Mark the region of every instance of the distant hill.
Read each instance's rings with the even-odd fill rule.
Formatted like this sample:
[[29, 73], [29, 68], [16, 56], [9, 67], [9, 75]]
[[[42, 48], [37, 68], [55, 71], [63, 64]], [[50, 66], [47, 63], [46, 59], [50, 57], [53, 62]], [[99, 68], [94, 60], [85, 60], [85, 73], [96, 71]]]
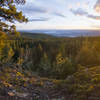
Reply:
[[57, 30], [53, 29], [55, 30], [51, 29], [52, 30], [23, 30], [19, 32], [32, 33], [41, 33], [50, 35], [58, 37], [74, 37], [87, 36], [100, 36], [100, 30]]
[[42, 38], [42, 39], [45, 38], [52, 38], [56, 37], [51, 35], [39, 33], [32, 33], [28, 32], [30, 33], [26, 32], [21, 32], [22, 37], [32, 38], [36, 38], [34, 39], [39, 38], [37, 39]]

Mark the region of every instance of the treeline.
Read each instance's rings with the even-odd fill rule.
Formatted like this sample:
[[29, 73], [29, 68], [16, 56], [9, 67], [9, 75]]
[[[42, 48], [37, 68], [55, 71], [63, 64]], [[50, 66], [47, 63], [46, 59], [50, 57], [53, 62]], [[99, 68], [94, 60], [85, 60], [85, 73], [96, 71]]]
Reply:
[[25, 70], [29, 70], [41, 76], [45, 77], [61, 79], [65, 79], [67, 76], [71, 75], [77, 71], [78, 67], [82, 66], [87, 67], [99, 66], [100, 64], [100, 37], [80, 37], [76, 38], [46, 38], [41, 39], [19, 38], [11, 39], [0, 40], [0, 63], [2, 64], [6, 64], [13, 63], [17, 66]]

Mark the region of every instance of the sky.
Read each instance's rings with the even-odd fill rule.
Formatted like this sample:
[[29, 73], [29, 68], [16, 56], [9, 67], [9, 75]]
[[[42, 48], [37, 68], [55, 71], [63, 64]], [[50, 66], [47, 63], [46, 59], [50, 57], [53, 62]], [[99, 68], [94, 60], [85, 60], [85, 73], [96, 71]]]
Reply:
[[100, 0], [26, 0], [26, 4], [24, 5], [18, 5], [17, 7], [19, 11], [23, 11], [23, 14], [27, 17], [29, 21], [26, 23], [16, 23], [17, 29], [20, 30], [26, 30], [43, 29], [100, 29]]

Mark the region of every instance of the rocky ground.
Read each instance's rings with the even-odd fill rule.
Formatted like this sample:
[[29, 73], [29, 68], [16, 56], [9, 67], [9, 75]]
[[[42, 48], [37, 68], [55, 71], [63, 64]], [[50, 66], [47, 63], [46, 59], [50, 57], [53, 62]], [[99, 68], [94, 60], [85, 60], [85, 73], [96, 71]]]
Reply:
[[8, 67], [0, 69], [0, 100], [100, 100], [100, 73], [100, 68], [98, 67], [91, 68], [87, 69], [83, 68], [79, 69], [79, 71], [78, 72], [73, 75], [75, 76], [70, 76], [65, 80], [60, 80], [44, 78], [41, 78], [27, 71], [22, 72], [21, 69], [11, 68]]
[[15, 69], [7, 68], [6, 69], [2, 69], [0, 72], [0, 100], [67, 100], [65, 98], [66, 89], [58, 90], [60, 89], [56, 87], [56, 83], [58, 84], [60, 83], [56, 80], [54, 80], [50, 79], [52, 80], [45, 78], [41, 78], [33, 75], [32, 77], [29, 72], [23, 73], [22, 73], [19, 71]]
[[41, 86], [32, 85], [25, 87], [21, 86], [19, 92], [17, 89], [13, 89], [9, 87], [7, 88], [8, 87], [3, 87], [3, 89], [0, 89], [0, 100], [65, 100], [65, 95], [64, 97], [65, 93], [65, 90], [61, 91], [59, 91], [53, 88], [53, 86], [51, 82], [47, 82], [43, 83], [45, 85]]

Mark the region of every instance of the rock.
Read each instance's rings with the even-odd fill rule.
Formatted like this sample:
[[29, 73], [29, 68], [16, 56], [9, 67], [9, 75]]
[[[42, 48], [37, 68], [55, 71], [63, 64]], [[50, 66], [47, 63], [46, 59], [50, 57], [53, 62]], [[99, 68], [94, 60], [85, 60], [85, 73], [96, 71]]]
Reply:
[[30, 95], [28, 94], [30, 93], [20, 93], [16, 92], [16, 96], [24, 98]]
[[11, 96], [15, 96], [15, 93], [13, 92], [8, 92], [8, 95]]

